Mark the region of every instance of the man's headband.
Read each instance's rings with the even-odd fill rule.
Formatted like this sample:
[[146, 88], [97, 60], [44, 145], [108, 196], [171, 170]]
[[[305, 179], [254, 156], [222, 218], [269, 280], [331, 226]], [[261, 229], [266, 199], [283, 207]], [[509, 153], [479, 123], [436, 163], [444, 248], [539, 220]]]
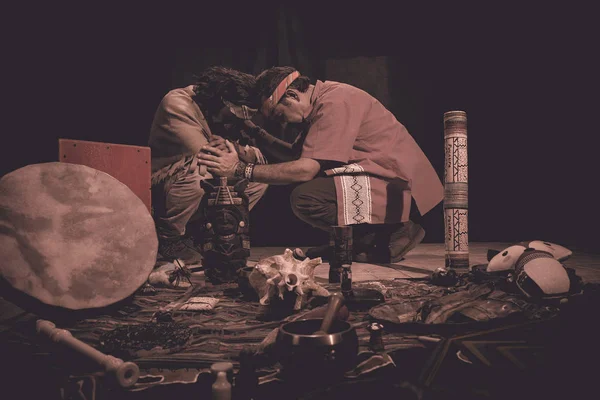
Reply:
[[295, 79], [299, 77], [300, 73], [297, 71], [293, 71], [282, 80], [273, 92], [263, 103], [261, 109], [262, 113], [266, 116], [270, 116], [272, 112], [287, 89]]

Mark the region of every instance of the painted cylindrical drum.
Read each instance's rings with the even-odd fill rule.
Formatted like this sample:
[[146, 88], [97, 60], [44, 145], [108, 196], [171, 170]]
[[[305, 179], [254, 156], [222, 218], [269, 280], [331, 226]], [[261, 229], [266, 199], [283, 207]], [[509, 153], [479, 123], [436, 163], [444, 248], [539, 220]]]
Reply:
[[449, 111], [444, 113], [445, 170], [444, 179], [445, 188], [444, 205], [445, 235], [445, 264], [447, 268], [469, 268], [468, 227], [468, 168], [467, 145], [467, 116], [465, 111]]

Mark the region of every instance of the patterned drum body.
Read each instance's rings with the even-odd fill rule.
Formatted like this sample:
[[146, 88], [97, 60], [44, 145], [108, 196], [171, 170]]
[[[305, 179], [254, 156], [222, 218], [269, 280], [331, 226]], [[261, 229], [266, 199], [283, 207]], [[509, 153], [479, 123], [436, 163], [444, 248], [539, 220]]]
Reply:
[[445, 252], [446, 268], [467, 268], [469, 264], [468, 233], [468, 168], [467, 145], [467, 117], [465, 111], [449, 111], [444, 114], [445, 167], [445, 175], [444, 179], [445, 187], [444, 207], [445, 229]]

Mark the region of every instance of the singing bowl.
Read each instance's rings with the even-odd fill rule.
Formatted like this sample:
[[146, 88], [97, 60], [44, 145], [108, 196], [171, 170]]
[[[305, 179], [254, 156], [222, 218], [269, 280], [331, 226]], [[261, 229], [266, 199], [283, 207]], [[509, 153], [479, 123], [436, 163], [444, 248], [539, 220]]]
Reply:
[[277, 345], [280, 362], [286, 375], [298, 378], [342, 375], [341, 374], [355, 367], [358, 351], [358, 339], [355, 328], [349, 322], [335, 320], [328, 334], [315, 334], [320, 328], [323, 318], [294, 321], [284, 324], [279, 331], [277, 339]]

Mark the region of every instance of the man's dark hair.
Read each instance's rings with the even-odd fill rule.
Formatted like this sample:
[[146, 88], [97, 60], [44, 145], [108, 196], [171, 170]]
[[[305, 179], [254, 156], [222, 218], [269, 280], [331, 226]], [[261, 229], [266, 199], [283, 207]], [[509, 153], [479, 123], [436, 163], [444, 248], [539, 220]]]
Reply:
[[[282, 80], [291, 73], [295, 71], [296, 69], [292, 67], [272, 67], [260, 73], [257, 77], [257, 96], [260, 101], [270, 96]], [[307, 76], [301, 75], [293, 81], [289, 88], [296, 89], [301, 92], [306, 92], [310, 85], [310, 80]]]
[[246, 105], [253, 108], [257, 108], [258, 103], [258, 99], [256, 95], [256, 80], [253, 75], [232, 69], [220, 66], [214, 66], [206, 69], [196, 78], [194, 90], [195, 94], [194, 99], [201, 109], [209, 113], [215, 114], [224, 106], [222, 98], [237, 105]]

